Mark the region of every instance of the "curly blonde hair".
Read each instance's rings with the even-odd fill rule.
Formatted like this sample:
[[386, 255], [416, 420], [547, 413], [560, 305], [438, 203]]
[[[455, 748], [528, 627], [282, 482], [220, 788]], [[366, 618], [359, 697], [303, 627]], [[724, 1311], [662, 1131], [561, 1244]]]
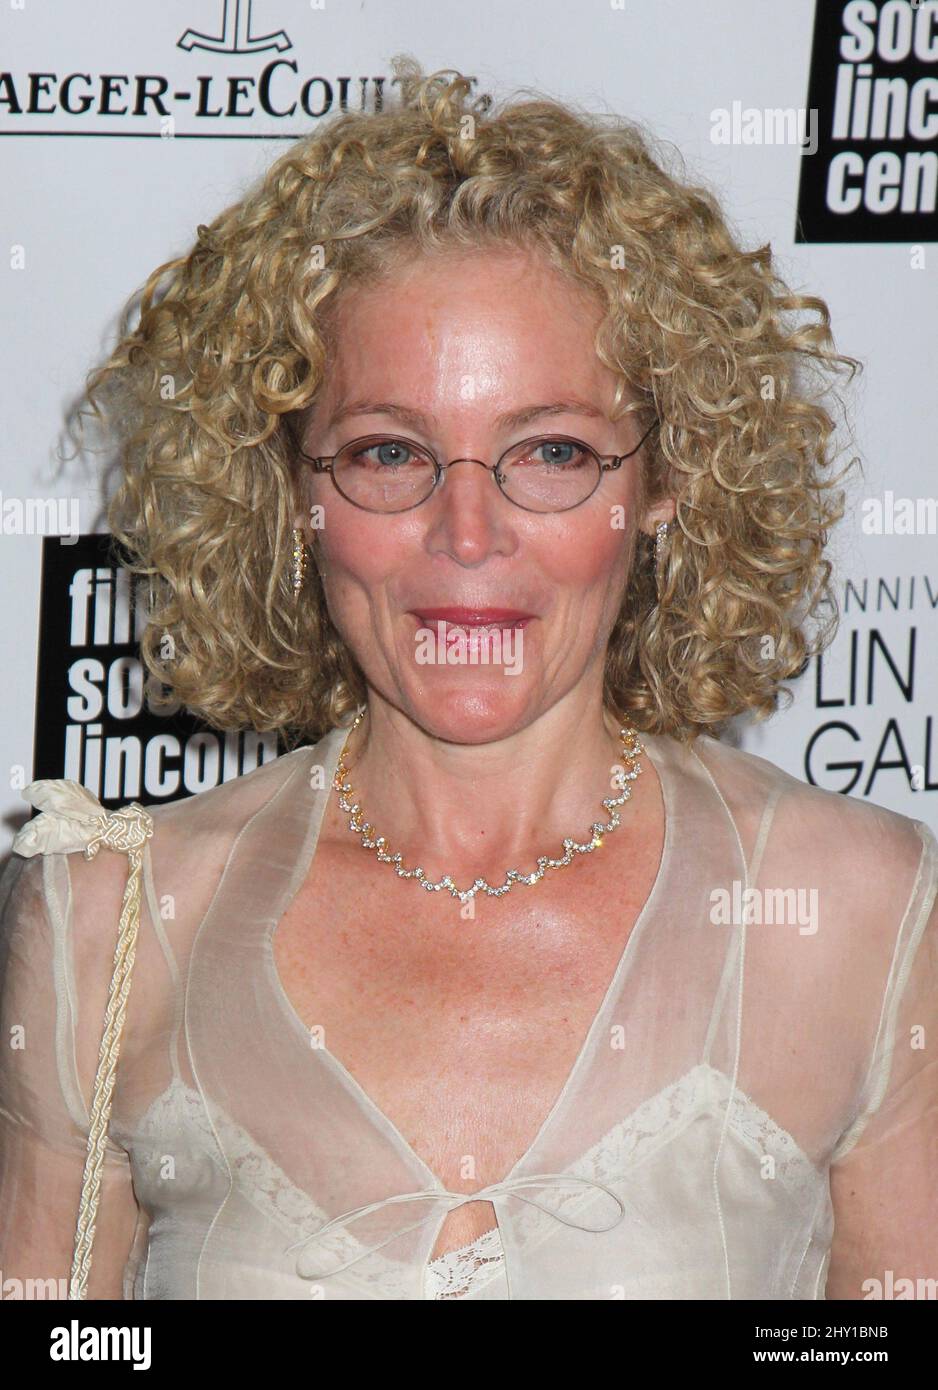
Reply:
[[287, 743], [318, 738], [367, 698], [363, 673], [333, 625], [314, 565], [300, 603], [291, 586], [292, 528], [297, 492], [296, 424], [311, 407], [330, 367], [332, 313], [345, 287], [379, 278], [402, 252], [499, 245], [537, 250], [606, 307], [595, 350], [618, 377], [617, 410], [660, 422], [643, 449], [642, 503], [673, 495], [677, 516], [659, 602], [650, 538], [639, 532], [630, 583], [608, 644], [605, 671], [606, 707], [641, 730], [689, 740], [746, 711], [763, 720], [775, 709], [784, 686], [830, 638], [839, 620], [824, 547], [844, 504], [830, 476], [834, 422], [811, 380], [861, 365], [835, 352], [824, 301], [791, 292], [773, 271], [771, 247], [742, 250], [712, 194], [667, 172], [649, 132], [617, 115], [588, 113], [532, 93], [500, 106], [472, 96], [470, 80], [448, 69], [426, 76], [411, 57], [392, 61], [401, 100], [375, 113], [341, 113], [292, 145], [248, 194], [199, 231], [189, 252], [155, 269], [141, 290], [139, 322], [131, 329], [131, 299], [116, 348], [85, 384], [92, 412], [119, 436], [121, 478], [107, 515], [130, 570], [149, 579], [150, 620], [140, 645], [147, 668], [192, 712], [221, 729], [279, 730]]

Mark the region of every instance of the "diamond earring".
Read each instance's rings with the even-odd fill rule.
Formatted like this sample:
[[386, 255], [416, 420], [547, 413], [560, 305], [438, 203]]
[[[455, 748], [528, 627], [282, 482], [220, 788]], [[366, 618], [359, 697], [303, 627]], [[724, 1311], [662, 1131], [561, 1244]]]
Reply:
[[293, 528], [292, 584], [294, 599], [296, 599], [304, 586], [307, 566], [307, 547], [302, 529]]
[[669, 537], [670, 526], [668, 522], [661, 522], [656, 526], [655, 557], [656, 585], [659, 599], [663, 588], [663, 572], [665, 567], [670, 546]]

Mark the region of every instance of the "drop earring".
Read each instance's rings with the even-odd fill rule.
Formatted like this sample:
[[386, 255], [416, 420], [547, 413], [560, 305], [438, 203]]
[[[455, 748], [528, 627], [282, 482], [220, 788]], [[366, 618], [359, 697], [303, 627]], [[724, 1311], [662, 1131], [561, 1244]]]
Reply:
[[656, 586], [659, 602], [663, 586], [663, 574], [670, 547], [669, 535], [670, 527], [668, 522], [661, 522], [656, 526], [655, 557]]
[[304, 587], [307, 565], [307, 547], [302, 529], [293, 528], [292, 584], [294, 599], [295, 601]]

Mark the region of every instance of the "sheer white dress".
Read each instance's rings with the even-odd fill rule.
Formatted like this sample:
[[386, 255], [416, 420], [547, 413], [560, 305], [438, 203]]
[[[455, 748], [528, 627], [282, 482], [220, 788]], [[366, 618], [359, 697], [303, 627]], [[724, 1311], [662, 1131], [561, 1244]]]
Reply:
[[[445, 1188], [338, 1058], [313, 1040], [285, 995], [274, 964], [272, 933], [308, 873], [345, 728], [194, 798], [151, 807], [156, 829], [147, 846], [140, 934], [116, 1087], [89, 1296], [135, 1299], [823, 1299], [834, 1225], [833, 1179], [854, 1194], [848, 1217], [862, 1269], [881, 1279], [880, 1254], [900, 1276], [919, 1277], [937, 1243], [938, 843], [925, 823], [807, 785], [763, 759], [702, 735], [689, 750], [666, 736], [641, 736], [662, 784], [666, 836], [657, 877], [566, 1082], [528, 1150], [502, 1180], [472, 1194], [492, 1201], [499, 1227], [447, 1257], [429, 1260], [446, 1213], [471, 1197]], [[127, 864], [124, 855], [103, 852], [89, 862], [78, 854], [13, 855], [3, 879], [0, 1081], [0, 1266], [4, 1278], [67, 1278], [88, 1130], [88, 1111]]]

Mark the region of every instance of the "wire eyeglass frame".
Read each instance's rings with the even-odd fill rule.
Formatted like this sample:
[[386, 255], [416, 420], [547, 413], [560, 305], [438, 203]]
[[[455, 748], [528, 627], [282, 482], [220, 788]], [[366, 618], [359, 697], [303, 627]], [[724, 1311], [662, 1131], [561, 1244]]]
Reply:
[[[600, 484], [604, 473], [618, 469], [621, 464], [636, 454], [661, 421], [655, 419], [635, 447], [627, 453], [619, 455], [603, 455], [588, 445], [572, 436], [554, 435], [537, 435], [519, 442], [506, 449], [492, 468], [482, 460], [474, 458], [456, 458], [441, 464], [431, 450], [403, 436], [379, 433], [358, 437], [346, 443], [338, 453], [330, 456], [312, 456], [297, 445], [297, 454], [318, 473], [328, 473], [341, 496], [352, 505], [374, 514], [398, 515], [422, 505], [437, 491], [447, 469], [457, 462], [470, 462], [477, 463], [491, 473], [503, 496], [516, 507], [538, 514], [554, 514], [575, 509], [594, 495]], [[434, 465], [434, 482], [427, 494], [418, 501], [401, 508], [380, 508], [370, 507], [349, 497], [340, 487], [333, 468], [336, 459], [355, 446], [364, 444], [370, 441], [388, 443], [399, 442], [418, 450]], [[528, 444], [566, 443], [574, 444], [595, 458], [599, 464], [594, 485], [586, 496], [567, 507], [551, 508], [527, 507], [505, 491], [501, 465], [508, 455]]]

